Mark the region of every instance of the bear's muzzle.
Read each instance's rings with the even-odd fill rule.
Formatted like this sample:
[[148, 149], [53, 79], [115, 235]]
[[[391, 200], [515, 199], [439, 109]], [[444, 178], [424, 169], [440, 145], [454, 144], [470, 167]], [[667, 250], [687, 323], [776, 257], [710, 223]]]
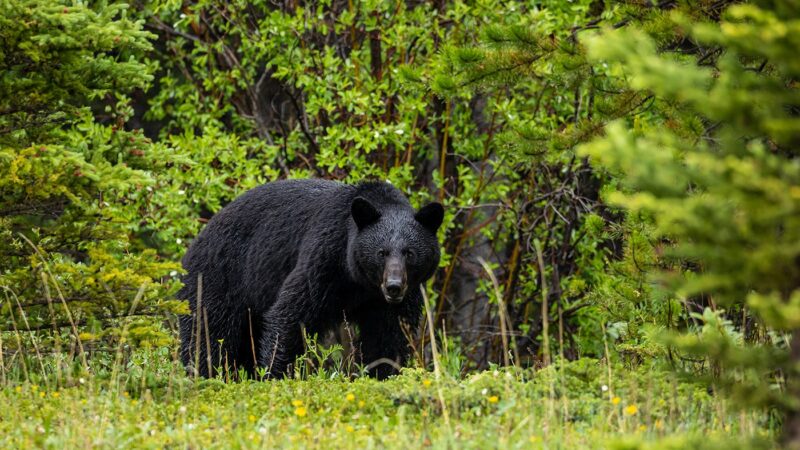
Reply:
[[386, 262], [381, 288], [387, 302], [392, 303], [398, 303], [402, 301], [407, 291], [407, 284], [405, 266], [402, 258], [388, 258]]

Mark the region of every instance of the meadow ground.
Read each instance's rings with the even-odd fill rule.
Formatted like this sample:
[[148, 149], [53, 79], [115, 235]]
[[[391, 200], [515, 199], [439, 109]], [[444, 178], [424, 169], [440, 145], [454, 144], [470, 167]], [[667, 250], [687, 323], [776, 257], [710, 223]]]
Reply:
[[122, 363], [90, 369], [91, 375], [70, 374], [30, 363], [5, 372], [0, 397], [0, 448], [459, 448], [773, 448], [778, 425], [767, 413], [742, 412], [731, 408], [729, 399], [709, 391], [702, 382], [679, 379], [668, 372], [648, 367], [609, 366], [597, 360], [585, 359], [541, 370], [501, 369], [470, 374], [459, 378], [412, 369], [383, 382], [365, 378], [348, 379], [325, 369], [296, 379], [226, 383], [221, 380], [193, 380], [164, 352], [140, 353]]

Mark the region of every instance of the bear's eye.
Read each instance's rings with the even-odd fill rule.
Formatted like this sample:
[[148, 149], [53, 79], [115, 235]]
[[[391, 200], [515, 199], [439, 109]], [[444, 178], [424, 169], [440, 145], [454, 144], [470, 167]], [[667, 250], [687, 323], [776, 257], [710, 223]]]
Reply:
[[387, 251], [383, 250], [379, 250], [377, 253], [378, 256], [382, 258], [383, 258], [387, 255]]
[[406, 249], [402, 251], [403, 256], [408, 259], [412, 259], [415, 257], [415, 253], [411, 250], [410, 249]]

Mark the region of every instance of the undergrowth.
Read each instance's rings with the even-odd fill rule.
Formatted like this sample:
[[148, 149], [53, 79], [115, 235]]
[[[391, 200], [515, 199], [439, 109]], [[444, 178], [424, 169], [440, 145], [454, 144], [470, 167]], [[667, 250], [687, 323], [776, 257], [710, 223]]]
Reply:
[[682, 379], [655, 366], [612, 364], [589, 358], [536, 370], [511, 367], [480, 372], [461, 377], [444, 370], [437, 374], [418, 368], [404, 369], [400, 375], [381, 382], [312, 359], [332, 356], [329, 349], [310, 348], [306, 358], [298, 361], [294, 379], [227, 382], [222, 379], [190, 379], [170, 349], [139, 350], [129, 354], [90, 358], [87, 367], [62, 355], [27, 357], [24, 367], [19, 356], [3, 372], [4, 381], [0, 390], [0, 415], [0, 448], [23, 448], [435, 448], [771, 448], [779, 426], [767, 412], [744, 412], [731, 408], [726, 398], [689, 379]]

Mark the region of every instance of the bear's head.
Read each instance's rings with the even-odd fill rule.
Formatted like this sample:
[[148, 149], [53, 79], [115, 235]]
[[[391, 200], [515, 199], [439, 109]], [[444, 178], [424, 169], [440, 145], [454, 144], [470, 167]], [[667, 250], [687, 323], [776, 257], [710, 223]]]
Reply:
[[441, 203], [431, 203], [415, 211], [407, 205], [389, 205], [380, 209], [364, 197], [356, 197], [351, 203], [351, 213], [356, 230], [348, 245], [348, 259], [351, 272], [359, 283], [379, 291], [388, 303], [401, 303], [409, 291], [409, 287], [416, 288], [432, 276], [439, 263], [440, 251], [436, 233], [443, 220], [444, 211]]

